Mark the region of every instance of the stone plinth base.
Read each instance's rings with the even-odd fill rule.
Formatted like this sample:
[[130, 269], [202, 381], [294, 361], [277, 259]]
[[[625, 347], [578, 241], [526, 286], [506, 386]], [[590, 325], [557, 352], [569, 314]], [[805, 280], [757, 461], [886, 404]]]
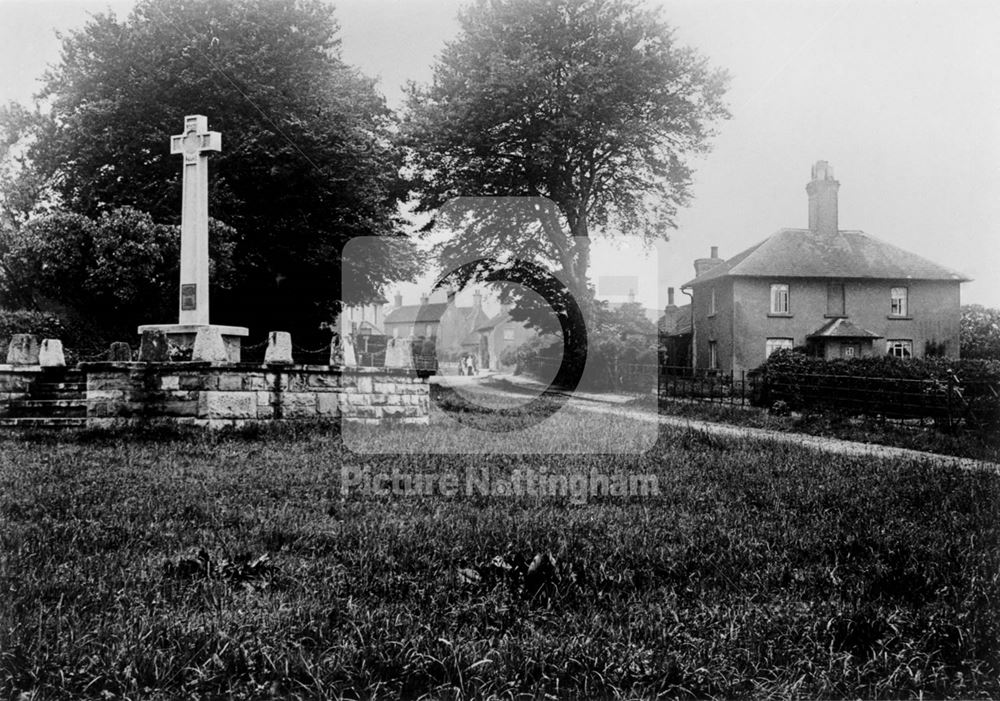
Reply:
[[[182, 349], [192, 349], [199, 329], [203, 325], [187, 324], [153, 324], [137, 327], [140, 335], [145, 331], [162, 331], [167, 337], [170, 342]], [[216, 325], [211, 325], [221, 333], [226, 349], [227, 363], [239, 363], [241, 359], [241, 339], [249, 335], [248, 328], [243, 327]]]
[[87, 377], [87, 424], [99, 425], [116, 420], [175, 419], [212, 426], [232, 425], [253, 421], [320, 419], [382, 423], [426, 424], [429, 420], [429, 384], [414, 372], [402, 369], [360, 368], [283, 364], [170, 362], [166, 363], [120, 362], [101, 362], [80, 364]]

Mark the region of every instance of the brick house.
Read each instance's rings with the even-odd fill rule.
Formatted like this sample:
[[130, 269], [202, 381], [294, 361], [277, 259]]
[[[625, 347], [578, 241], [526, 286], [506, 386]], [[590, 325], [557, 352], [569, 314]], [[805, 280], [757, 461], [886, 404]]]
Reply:
[[783, 229], [728, 260], [720, 259], [714, 246], [710, 257], [694, 261], [696, 277], [681, 286], [692, 294], [692, 363], [695, 368], [738, 372], [758, 367], [772, 351], [780, 348], [807, 347], [813, 354], [830, 359], [889, 354], [905, 358], [938, 355], [959, 357], [960, 284], [970, 278], [859, 231], [838, 229], [838, 183], [826, 161], [819, 161], [812, 167], [812, 179], [806, 187], [809, 200], [809, 229]]
[[460, 356], [465, 350], [470, 333], [479, 326], [487, 322], [489, 318], [482, 309], [482, 295], [477, 291], [474, 295], [474, 304], [470, 307], [461, 307], [457, 305], [454, 292], [446, 292], [446, 302], [431, 302], [427, 295], [423, 296], [420, 304], [410, 305], [403, 305], [401, 295], [395, 295], [395, 304], [385, 315], [383, 323], [385, 336], [400, 338], [411, 337], [429, 339], [434, 339], [439, 357]]
[[385, 298], [378, 298], [375, 302], [363, 304], [346, 305], [337, 318], [336, 330], [343, 335], [351, 334], [356, 335], [380, 335], [384, 333], [383, 318], [383, 309], [386, 303]]
[[499, 313], [477, 328], [475, 331], [479, 339], [479, 362], [481, 368], [497, 371], [510, 371], [516, 368], [516, 363], [503, 363], [504, 351], [513, 350], [538, 336], [538, 332], [525, 322], [512, 320], [509, 307], [504, 306]]
[[691, 367], [691, 351], [692, 329], [691, 308], [690, 304], [679, 306], [675, 304], [675, 291], [673, 287], [667, 287], [668, 301], [663, 314], [657, 319], [657, 328], [659, 336], [659, 343], [660, 361], [670, 368]]

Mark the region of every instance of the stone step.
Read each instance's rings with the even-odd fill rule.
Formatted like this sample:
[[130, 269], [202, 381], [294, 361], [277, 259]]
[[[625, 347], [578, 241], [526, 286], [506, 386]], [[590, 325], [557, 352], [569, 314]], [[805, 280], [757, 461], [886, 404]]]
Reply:
[[12, 418], [80, 417], [85, 417], [87, 408], [86, 400], [82, 398], [74, 398], [72, 399], [21, 399], [12, 401], [8, 406], [8, 416]]
[[58, 382], [46, 381], [37, 381], [32, 384], [32, 388], [47, 389], [51, 389], [85, 391], [87, 385], [85, 381], [62, 381]]
[[82, 382], [86, 380], [86, 373], [76, 368], [42, 368], [40, 378], [43, 381], [67, 381]]
[[47, 400], [74, 399], [86, 399], [86, 389], [74, 388], [70, 387], [66, 388], [48, 387], [41, 387], [34, 386], [29, 389], [28, 399]]
[[86, 425], [86, 417], [9, 417], [7, 418], [0, 418], [0, 428], [47, 428], [49, 429], [82, 427]]

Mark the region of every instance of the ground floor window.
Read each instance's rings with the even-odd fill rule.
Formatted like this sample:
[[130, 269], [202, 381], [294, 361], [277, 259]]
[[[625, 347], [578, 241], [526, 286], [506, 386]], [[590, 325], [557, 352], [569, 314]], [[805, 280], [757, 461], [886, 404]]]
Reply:
[[766, 351], [766, 358], [776, 351], [782, 349], [787, 349], [789, 350], [793, 348], [793, 338], [768, 338], [766, 341], [765, 353]]
[[503, 341], [513, 341], [515, 338], [515, 330], [511, 328], [503, 329]]
[[891, 356], [902, 358], [912, 358], [912, 340], [900, 339], [891, 339], [887, 341], [887, 354]]
[[841, 344], [841, 358], [850, 359], [861, 357], [861, 348], [859, 343], [845, 342]]
[[709, 361], [709, 369], [718, 369], [718, 360], [717, 341], [708, 341]]

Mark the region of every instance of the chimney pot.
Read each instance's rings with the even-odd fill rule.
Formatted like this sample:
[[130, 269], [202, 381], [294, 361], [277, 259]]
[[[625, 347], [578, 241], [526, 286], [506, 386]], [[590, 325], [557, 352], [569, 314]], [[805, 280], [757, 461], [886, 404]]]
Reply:
[[426, 305], [428, 302], [429, 296], [425, 293], [421, 295], [420, 300], [421, 305]]

